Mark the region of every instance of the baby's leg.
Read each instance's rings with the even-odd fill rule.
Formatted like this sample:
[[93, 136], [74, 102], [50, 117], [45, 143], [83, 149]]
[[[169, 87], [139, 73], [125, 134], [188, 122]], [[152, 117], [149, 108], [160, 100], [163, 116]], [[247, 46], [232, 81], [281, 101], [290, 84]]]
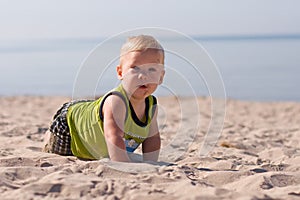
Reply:
[[53, 118], [53, 120], [50, 125], [49, 130], [46, 131], [44, 138], [44, 146], [45, 144], [43, 151], [49, 153], [53, 153], [61, 155], [73, 155], [71, 149], [71, 138], [68, 125], [66, 116], [67, 116], [68, 109], [73, 103], [74, 102], [70, 102], [63, 104], [63, 105], [56, 113]]
[[43, 143], [44, 141], [43, 146], [45, 146], [47, 144], [50, 139], [51, 133], [49, 130], [50, 129], [48, 129], [45, 134], [44, 137]]
[[51, 147], [53, 144], [53, 135], [50, 131], [49, 129], [48, 129], [45, 134], [44, 136], [44, 140], [43, 147], [44, 145], [43, 152], [52, 153], [51, 151]]

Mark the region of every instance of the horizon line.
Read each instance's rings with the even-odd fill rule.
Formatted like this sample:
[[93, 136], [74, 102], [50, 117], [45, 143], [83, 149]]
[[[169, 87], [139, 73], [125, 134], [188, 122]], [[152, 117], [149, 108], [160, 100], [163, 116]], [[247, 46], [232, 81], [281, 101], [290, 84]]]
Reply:
[[[195, 40], [211, 41], [212, 40], [264, 40], [285, 39], [300, 39], [300, 33], [295, 33], [291, 34], [233, 34], [211, 35], [202, 35], [197, 34], [195, 35], [191, 34], [189, 35], [187, 34], [185, 35]], [[82, 41], [89, 42], [102, 41], [107, 39], [111, 37], [107, 36], [83, 36], [81, 37], [64, 37], [42, 38], [22, 38], [19, 40], [26, 41], [48, 41], [46, 40], [53, 41], [67, 41], [71, 42]], [[174, 39], [178, 38], [174, 37], [163, 36], [162, 38], [170, 40]], [[8, 40], [6, 41], [12, 40], [16, 41], [16, 39], [4, 39], [4, 40], [0, 38], [0, 42], [1, 40], [3, 41]]]
[[200, 36], [202, 35], [198, 35], [190, 36], [194, 39], [199, 40], [265, 40], [284, 39], [300, 39], [300, 33], [296, 33], [298, 34], [240, 34], [234, 35], [236, 34], [226, 35], [214, 35], [212, 36], [206, 35]]

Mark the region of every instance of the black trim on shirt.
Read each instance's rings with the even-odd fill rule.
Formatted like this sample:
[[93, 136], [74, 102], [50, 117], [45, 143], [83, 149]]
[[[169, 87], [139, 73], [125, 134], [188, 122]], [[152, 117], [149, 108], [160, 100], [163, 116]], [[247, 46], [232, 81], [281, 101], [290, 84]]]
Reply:
[[149, 114], [149, 98], [148, 96], [145, 100], [145, 114], [146, 118], [145, 122], [140, 121], [137, 116], [130, 101], [129, 100], [129, 104], [131, 112], [131, 116], [135, 123], [140, 126], [143, 127], [147, 126], [148, 122]]
[[109, 93], [101, 100], [101, 102], [99, 110], [99, 116], [102, 121], [104, 121], [104, 117], [102, 112], [105, 100], [107, 100], [105, 99], [111, 95], [116, 95], [122, 99], [125, 104], [126, 110], [125, 121], [126, 121], [128, 114], [126, 99], [125, 98], [120, 92], [116, 91], [113, 91]]
[[156, 110], [157, 104], [157, 100], [155, 96], [152, 96], [153, 100], [152, 111], [151, 115], [152, 114], [151, 118], [153, 118], [154, 115]]

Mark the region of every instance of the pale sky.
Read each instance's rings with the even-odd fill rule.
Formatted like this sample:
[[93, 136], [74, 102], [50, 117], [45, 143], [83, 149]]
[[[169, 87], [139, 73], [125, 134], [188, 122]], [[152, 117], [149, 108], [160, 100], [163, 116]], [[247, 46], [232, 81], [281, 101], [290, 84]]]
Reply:
[[300, 0], [190, 0], [142, 0], [61, 0], [0, 0], [0, 40], [36, 39], [45, 38], [67, 38], [90, 37], [107, 37], [133, 28], [144, 27], [159, 27], [171, 29], [190, 35], [214, 35], [267, 34], [300, 34]]

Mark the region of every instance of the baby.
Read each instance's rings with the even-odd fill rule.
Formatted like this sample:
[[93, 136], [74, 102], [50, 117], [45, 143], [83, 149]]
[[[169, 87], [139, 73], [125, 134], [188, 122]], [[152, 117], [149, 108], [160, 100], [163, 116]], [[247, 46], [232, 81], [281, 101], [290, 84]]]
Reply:
[[152, 94], [163, 81], [165, 72], [164, 67], [164, 51], [161, 45], [152, 36], [144, 35], [139, 36], [129, 37], [121, 49], [120, 62], [116, 69], [118, 78], [121, 80], [121, 84], [117, 87], [96, 100], [77, 100], [66, 103], [60, 108], [54, 116], [52, 124], [46, 134], [46, 144], [44, 150], [45, 152], [54, 153], [62, 155], [72, 155], [84, 159], [96, 159], [109, 158], [114, 161], [129, 162], [131, 161], [128, 154], [135, 151], [140, 144], [142, 143], [143, 161], [157, 161], [161, 144], [157, 121], [157, 103], [156, 99]]

